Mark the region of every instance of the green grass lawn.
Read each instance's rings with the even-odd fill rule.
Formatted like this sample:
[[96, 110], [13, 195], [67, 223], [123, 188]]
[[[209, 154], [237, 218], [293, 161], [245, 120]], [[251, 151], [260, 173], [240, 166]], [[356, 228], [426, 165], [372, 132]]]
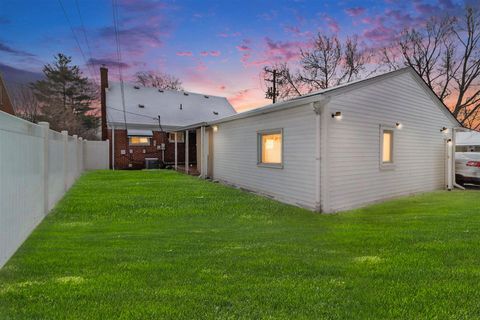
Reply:
[[203, 318], [260, 319], [361, 319], [465, 319], [480, 318], [480, 191], [438, 192], [396, 200], [362, 209], [333, 215], [322, 215], [280, 203], [227, 187], [169, 171], [100, 171], [85, 174], [75, 185], [0, 272], [0, 319], [194, 319]]

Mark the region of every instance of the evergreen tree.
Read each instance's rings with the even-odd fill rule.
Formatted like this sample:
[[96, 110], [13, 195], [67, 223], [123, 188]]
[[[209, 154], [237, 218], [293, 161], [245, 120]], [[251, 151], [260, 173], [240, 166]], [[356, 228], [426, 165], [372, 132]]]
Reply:
[[32, 84], [33, 91], [41, 106], [41, 119], [50, 123], [50, 127], [55, 131], [68, 130], [69, 134], [75, 134], [91, 140], [95, 137], [99, 122], [92, 105], [96, 97], [95, 87], [90, 83], [87, 77], [84, 77], [78, 66], [71, 65], [72, 58], [60, 53], [55, 58], [55, 63], [44, 65], [43, 72], [46, 78]]

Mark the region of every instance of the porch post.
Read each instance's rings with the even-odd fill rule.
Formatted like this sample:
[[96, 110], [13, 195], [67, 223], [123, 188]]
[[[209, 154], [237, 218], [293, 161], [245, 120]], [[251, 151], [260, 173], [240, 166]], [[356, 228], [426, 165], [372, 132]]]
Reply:
[[174, 132], [174, 138], [175, 152], [174, 169], [177, 170], [178, 166], [178, 158], [177, 153], [178, 149], [177, 138], [177, 132]]
[[205, 172], [205, 159], [204, 155], [205, 151], [205, 127], [203, 126], [201, 126], [200, 133], [201, 133], [200, 140], [200, 157], [201, 161], [200, 172], [200, 176], [201, 178], [205, 178], [206, 173]]
[[185, 171], [188, 175], [189, 171], [189, 131], [187, 130], [185, 130], [184, 135], [185, 135], [184, 139], [185, 143]]

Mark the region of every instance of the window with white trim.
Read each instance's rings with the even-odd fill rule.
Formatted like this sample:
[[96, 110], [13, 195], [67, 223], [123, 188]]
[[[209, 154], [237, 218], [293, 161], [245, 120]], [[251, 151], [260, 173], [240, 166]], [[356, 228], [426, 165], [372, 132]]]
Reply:
[[129, 136], [129, 145], [134, 146], [150, 146], [151, 142], [151, 137], [147, 136]]
[[283, 129], [274, 129], [272, 130], [266, 130], [258, 132], [257, 142], [258, 144], [258, 153], [257, 158], [258, 165], [264, 166], [279, 167], [283, 166]]
[[[183, 143], [184, 141], [184, 132], [177, 132], [177, 143]], [[174, 143], [175, 141], [175, 134], [174, 132], [170, 132], [169, 135], [169, 141], [170, 143]]]

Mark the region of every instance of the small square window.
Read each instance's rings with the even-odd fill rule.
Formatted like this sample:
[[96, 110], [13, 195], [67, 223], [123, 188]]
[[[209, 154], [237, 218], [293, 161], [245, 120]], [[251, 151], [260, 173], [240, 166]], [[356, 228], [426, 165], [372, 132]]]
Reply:
[[258, 165], [264, 166], [275, 167], [283, 167], [283, 131], [280, 129], [276, 129], [274, 130], [269, 130], [258, 132]]
[[145, 136], [129, 136], [129, 145], [134, 146], [150, 146], [151, 141], [151, 137]]
[[[177, 132], [177, 143], [183, 143], [184, 141], [184, 132]], [[169, 141], [170, 143], [174, 143], [175, 141], [175, 134], [174, 132], [170, 132], [169, 135]]]

